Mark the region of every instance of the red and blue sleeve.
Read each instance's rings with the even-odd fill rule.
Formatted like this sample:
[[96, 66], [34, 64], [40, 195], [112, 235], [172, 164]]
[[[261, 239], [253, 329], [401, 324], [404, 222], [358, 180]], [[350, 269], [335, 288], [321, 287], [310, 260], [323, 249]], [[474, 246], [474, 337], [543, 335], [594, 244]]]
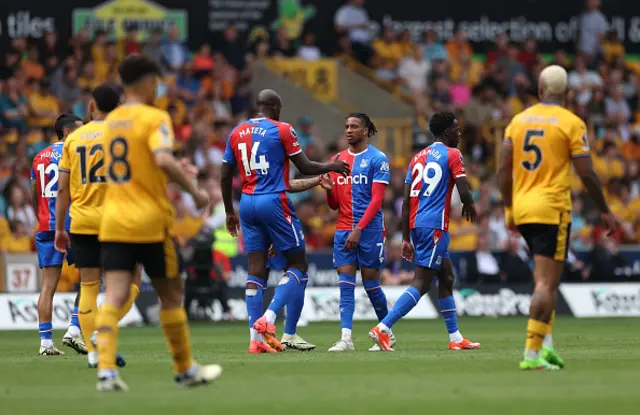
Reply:
[[365, 229], [381, 208], [383, 203], [384, 197], [385, 192], [387, 184], [380, 182], [374, 182], [372, 185], [372, 194], [371, 201], [369, 205], [365, 211], [361, 219], [357, 225], [361, 229]]
[[463, 157], [460, 151], [456, 149], [455, 151], [450, 151], [448, 158], [449, 167], [454, 178], [455, 179], [462, 177], [466, 177], [466, 172], [464, 164]]
[[226, 163], [234, 165], [237, 164], [235, 154], [231, 145], [231, 133], [228, 138], [227, 141], [225, 149], [223, 158], [223, 162]]
[[280, 136], [280, 140], [285, 150], [287, 157], [291, 157], [303, 151], [302, 150], [299, 144], [296, 132], [292, 126], [286, 123], [280, 123], [278, 126]]
[[412, 182], [412, 172], [413, 162], [411, 162], [408, 167], [407, 173], [405, 179], [405, 184], [411, 184]]

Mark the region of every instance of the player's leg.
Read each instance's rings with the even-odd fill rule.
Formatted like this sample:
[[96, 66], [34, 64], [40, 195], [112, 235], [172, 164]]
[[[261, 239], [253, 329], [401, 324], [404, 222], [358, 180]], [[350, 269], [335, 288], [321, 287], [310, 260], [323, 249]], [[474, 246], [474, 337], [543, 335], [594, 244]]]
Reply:
[[557, 289], [559, 282], [559, 272], [562, 268], [555, 259], [558, 249], [564, 253], [565, 247], [558, 246], [559, 237], [561, 232], [566, 234], [567, 230], [559, 231], [564, 227], [556, 225], [534, 224], [519, 225], [519, 230], [526, 240], [534, 259], [534, 291], [531, 302], [524, 356], [519, 367], [524, 370], [531, 369], [558, 370], [559, 366], [549, 363], [542, 355], [543, 340], [550, 330], [549, 326], [556, 303]]
[[[388, 313], [388, 305], [386, 296], [383, 289], [380, 284], [381, 276], [381, 271], [384, 265], [384, 260], [385, 236], [383, 231], [379, 230], [363, 230], [357, 251], [358, 263], [361, 269], [362, 280], [365, 291], [373, 307], [379, 322], [383, 320]], [[393, 346], [397, 342], [394, 334], [390, 332], [390, 345]], [[380, 351], [377, 344], [371, 347], [368, 351]]]
[[122, 314], [122, 310], [127, 301], [140, 248], [140, 244], [116, 243], [101, 243], [101, 259], [103, 264], [105, 283], [105, 300], [100, 308], [96, 319], [98, 354], [98, 379], [97, 390], [102, 391], [125, 391], [129, 388], [120, 378], [117, 370], [116, 357], [118, 338], [118, 323]]
[[452, 264], [450, 258], [443, 258], [442, 264], [438, 275], [439, 295], [439, 307], [447, 329], [450, 338], [449, 349], [454, 350], [465, 350], [476, 349], [480, 347], [480, 343], [470, 341], [462, 336], [459, 330], [457, 319], [457, 312], [455, 302], [453, 295], [453, 287], [454, 277]]
[[[571, 216], [569, 212], [565, 212], [561, 218], [561, 222], [559, 226], [558, 231], [556, 250], [554, 257], [556, 264], [557, 283], [555, 289], [556, 293], [559, 287], [560, 281], [563, 274], [565, 261], [568, 254], [571, 229]], [[554, 303], [554, 308], [548, 325], [548, 329], [543, 342], [542, 353], [542, 357], [550, 363], [562, 368], [564, 367], [565, 363], [554, 348], [552, 333], [555, 320], [555, 309], [556, 303]]]
[[418, 303], [421, 297], [428, 292], [434, 279], [438, 274], [442, 262], [441, 258], [447, 253], [448, 241], [443, 236], [444, 232], [438, 229], [422, 228], [415, 228], [411, 234], [415, 247], [415, 257], [414, 262], [416, 266], [414, 278], [411, 286], [403, 293], [384, 319], [373, 329], [369, 333], [369, 337], [377, 343], [382, 351], [392, 351], [390, 343], [390, 330], [395, 323], [411, 311]]
[[355, 297], [357, 262], [357, 250], [345, 250], [344, 246], [350, 232], [348, 231], [340, 230], [335, 232], [334, 237], [333, 260], [333, 264], [338, 276], [338, 283], [340, 295], [339, 304], [341, 327], [341, 338], [328, 351], [335, 352], [351, 351], [355, 350], [352, 339], [353, 316], [355, 311]]
[[[74, 303], [74, 307], [68, 328], [62, 339], [62, 344], [76, 351], [77, 353], [87, 355], [88, 350], [83, 337], [79, 320], [79, 315], [78, 311], [81, 298], [80, 290], [76, 296]], [[74, 272], [77, 268], [76, 266], [74, 270], [75, 260], [73, 253], [73, 248], [67, 250], [66, 257], [67, 264], [65, 265], [63, 261], [61, 273], [68, 272]]]
[[42, 271], [42, 279], [41, 290], [37, 305], [38, 309], [38, 313], [40, 344], [39, 354], [48, 356], [59, 355], [64, 355], [64, 353], [56, 348], [52, 339], [53, 334], [52, 323], [53, 299], [60, 277], [63, 258], [63, 254], [56, 251], [53, 245], [53, 236], [51, 232], [41, 232], [36, 235], [35, 239], [39, 266]]
[[139, 264], [137, 264], [133, 274], [133, 278], [131, 283], [129, 292], [129, 296], [127, 300], [122, 308], [120, 318], [121, 319], [130, 311], [134, 304], [140, 291], [141, 282], [142, 266]]
[[180, 386], [189, 387], [201, 385], [208, 383], [220, 376], [222, 370], [219, 365], [210, 365], [202, 366], [196, 363], [192, 355], [192, 349], [186, 311], [182, 305], [184, 294], [183, 282], [179, 274], [178, 255], [173, 238], [168, 238], [164, 243], [154, 244], [143, 244], [140, 256], [140, 261], [151, 278], [152, 284], [160, 300], [160, 321], [172, 358], [176, 384]]
[[273, 353], [277, 351], [266, 343], [263, 334], [254, 328], [254, 324], [260, 319], [263, 313], [263, 302], [264, 290], [266, 289], [268, 280], [268, 274], [266, 266], [267, 256], [264, 252], [252, 252], [248, 254], [249, 272], [246, 283], [245, 298], [247, 308], [250, 337], [249, 353], [253, 354], [266, 353]]
[[[309, 351], [315, 349], [316, 345], [309, 343], [297, 334], [297, 328], [299, 324], [304, 305], [306, 288], [307, 282], [304, 282], [294, 295], [291, 296], [285, 307], [286, 311], [285, 327], [281, 342], [287, 349], [292, 349], [302, 351]], [[278, 270], [286, 270], [287, 266], [286, 258], [281, 254], [276, 254], [276, 256], [268, 259], [268, 268]]]
[[46, 266], [42, 268], [42, 283], [40, 295], [38, 299], [38, 314], [39, 324], [40, 346], [39, 354], [48, 356], [57, 355], [64, 355], [64, 353], [55, 347], [52, 338], [53, 333], [52, 324], [53, 299], [60, 276], [61, 270], [61, 266]]
[[276, 350], [284, 350], [283, 346], [275, 336], [275, 324], [276, 316], [291, 298], [299, 296], [304, 291], [308, 278], [307, 271], [308, 267], [305, 250], [305, 246], [301, 223], [296, 216], [292, 203], [287, 197], [285, 192], [281, 194], [261, 196], [256, 198], [255, 213], [255, 218], [260, 222], [260, 226], [268, 233], [268, 243], [264, 248], [264, 265], [266, 270], [267, 253], [271, 242], [276, 252], [282, 252], [287, 261], [287, 270], [277, 287], [273, 299], [263, 317], [257, 320], [254, 327], [257, 331], [265, 336], [265, 340]]
[[246, 282], [245, 291], [245, 296], [248, 318], [250, 337], [249, 353], [271, 353], [276, 352], [264, 340], [264, 336], [255, 329], [254, 325], [263, 314], [263, 295], [267, 286], [268, 274], [266, 266], [269, 243], [268, 232], [256, 218], [255, 203], [257, 196], [243, 195], [240, 202], [240, 215], [241, 227], [244, 238], [244, 248], [248, 255], [248, 263], [249, 271]]

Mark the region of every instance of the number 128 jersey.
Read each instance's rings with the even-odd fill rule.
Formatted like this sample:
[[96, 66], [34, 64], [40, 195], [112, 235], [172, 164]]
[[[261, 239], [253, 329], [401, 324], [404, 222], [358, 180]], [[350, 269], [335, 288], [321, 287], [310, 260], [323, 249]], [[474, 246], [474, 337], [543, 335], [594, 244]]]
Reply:
[[251, 119], [237, 126], [231, 133], [227, 141], [223, 162], [238, 166], [242, 180], [242, 193], [247, 194], [269, 194], [285, 192], [289, 187], [289, 157], [302, 152], [295, 131], [290, 124], [263, 117]]
[[462, 155], [458, 149], [449, 147], [440, 141], [435, 143], [416, 154], [411, 161], [406, 176], [405, 183], [411, 185], [410, 196], [410, 229], [421, 228], [439, 229], [448, 232], [449, 216], [452, 190], [455, 183], [455, 179], [466, 176]]

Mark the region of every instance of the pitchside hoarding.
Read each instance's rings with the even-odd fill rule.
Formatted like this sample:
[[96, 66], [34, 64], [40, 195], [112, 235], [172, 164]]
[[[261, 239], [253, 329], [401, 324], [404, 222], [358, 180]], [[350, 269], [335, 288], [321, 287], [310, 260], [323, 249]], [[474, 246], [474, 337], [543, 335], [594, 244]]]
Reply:
[[[41, 0], [23, 0], [18, 2], [0, 1], [0, 46], [5, 46], [13, 38], [24, 36], [39, 39], [46, 30], [57, 29], [64, 45], [73, 33], [85, 26], [92, 30], [99, 27], [107, 30], [116, 38], [121, 36], [127, 26], [134, 25], [146, 32], [155, 27], [166, 28], [173, 24], [179, 28], [181, 36], [189, 38], [189, 46], [193, 49], [204, 43], [218, 44], [225, 27], [231, 23], [237, 25], [248, 45], [256, 37], [283, 27], [290, 38], [296, 39], [305, 31], [315, 32], [318, 37], [318, 44], [326, 54], [336, 49], [336, 39], [333, 23], [336, 12], [345, 0], [113, 0], [107, 1], [67, 0], [61, 8], [59, 3]], [[378, 1], [368, 0], [365, 6], [371, 20], [370, 28], [374, 36], [386, 25], [399, 30], [408, 29], [416, 39], [427, 29], [433, 29], [446, 41], [459, 29], [465, 30], [476, 51], [486, 51], [499, 33], [507, 33], [512, 41], [520, 42], [530, 36], [537, 38], [542, 51], [549, 52], [559, 48], [573, 50], [579, 28], [579, 16], [586, 3], [582, 0], [524, 0], [515, 2], [459, 0], [447, 3], [408, 0]], [[640, 1], [606, 0], [601, 9], [623, 42], [628, 53], [640, 53]]]

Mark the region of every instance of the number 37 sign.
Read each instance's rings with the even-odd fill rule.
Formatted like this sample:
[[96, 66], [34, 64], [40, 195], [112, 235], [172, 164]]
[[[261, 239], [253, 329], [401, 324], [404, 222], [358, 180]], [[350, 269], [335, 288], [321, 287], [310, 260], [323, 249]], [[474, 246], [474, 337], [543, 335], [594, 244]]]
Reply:
[[13, 263], [11, 264], [7, 264], [6, 269], [6, 290], [11, 293], [32, 292], [38, 292], [37, 275], [37, 270], [35, 264], [29, 264]]

